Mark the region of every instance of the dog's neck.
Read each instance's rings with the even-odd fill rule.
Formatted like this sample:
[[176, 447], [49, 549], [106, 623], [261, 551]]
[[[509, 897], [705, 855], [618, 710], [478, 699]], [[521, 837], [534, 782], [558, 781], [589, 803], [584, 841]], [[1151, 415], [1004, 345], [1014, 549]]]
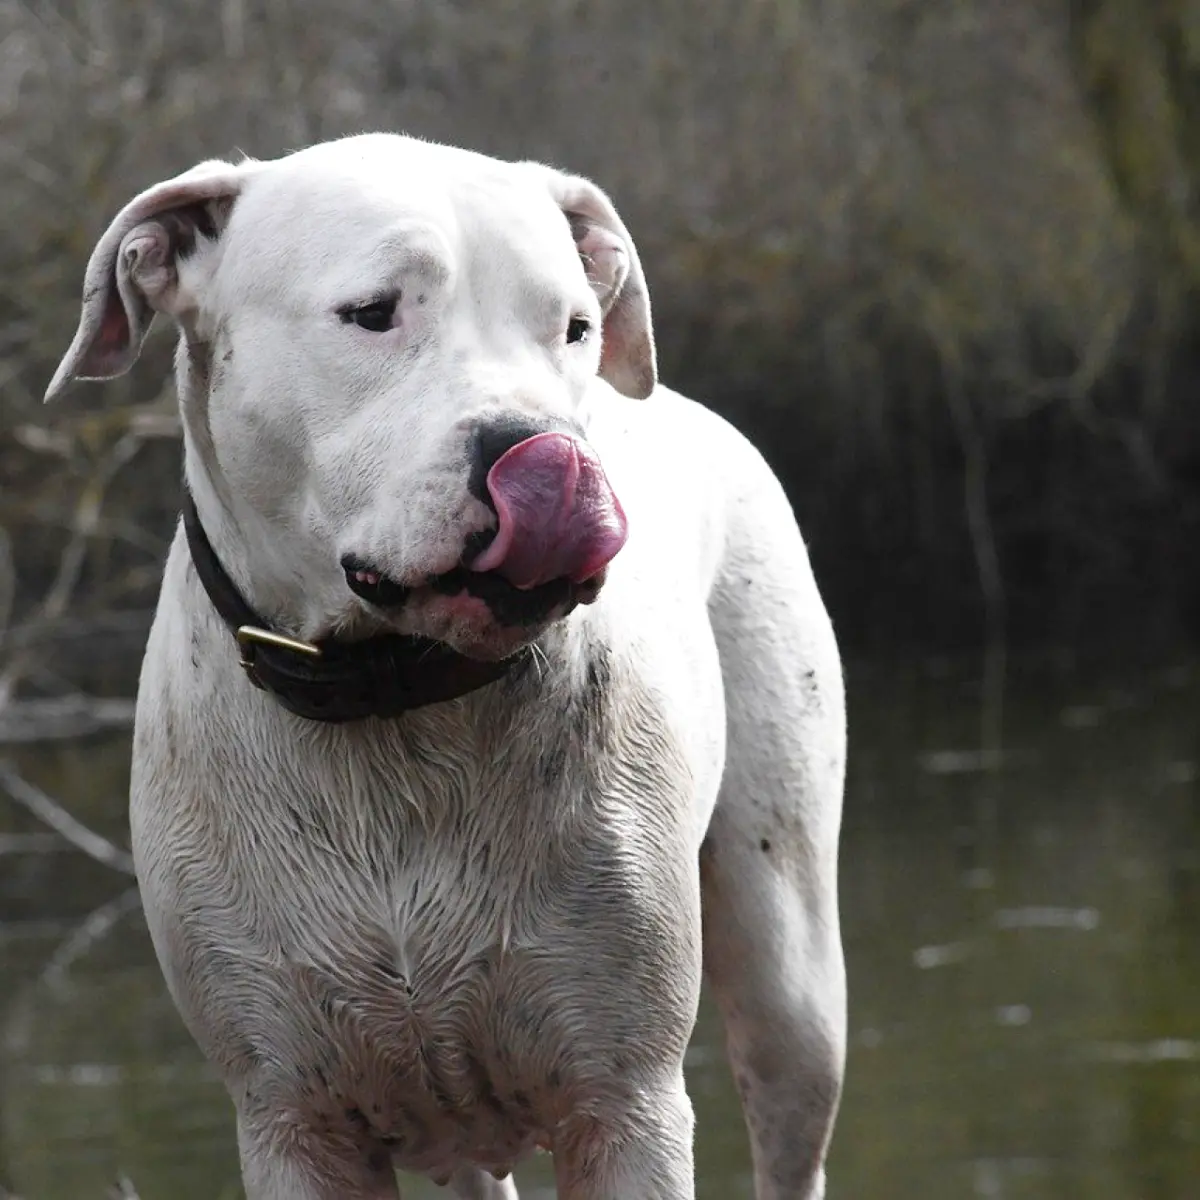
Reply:
[[[302, 639], [312, 632], [306, 627], [313, 620], [292, 597], [305, 595], [302, 590], [289, 591], [285, 581], [286, 559], [278, 550], [271, 550], [272, 541], [250, 533], [254, 523], [253, 514], [240, 513], [237, 506], [226, 503], [221, 486], [212, 479], [192, 446], [185, 446], [185, 480], [204, 531], [220, 564], [248, 605], [276, 630]], [[259, 551], [260, 543], [268, 549]]]
[[[315, 722], [342, 723], [371, 717], [390, 718], [472, 694], [528, 664], [524, 651], [500, 662], [475, 661], [429, 639], [386, 633], [357, 642], [353, 630], [338, 626], [322, 614], [336, 611], [337, 600], [322, 596], [327, 567], [284, 529], [267, 528], [268, 521], [239, 502], [223, 476], [209, 436], [206, 414], [197, 403], [196, 373], [179, 373], [184, 424], [186, 496], [183, 515], [184, 534], [198, 586], [237, 642], [238, 657], [250, 681], [295, 715]], [[184, 352], [196, 356], [194, 345]]]
[[226, 483], [212, 442], [209, 419], [209, 346], [184, 336], [180, 341], [177, 376], [183, 426], [185, 480], [203, 528], [219, 562], [247, 604], [277, 631], [302, 640], [314, 640], [332, 633], [329, 613], [336, 611], [336, 598], [326, 594], [329, 586], [321, 583], [329, 573], [328, 563], [318, 560], [300, 538], [266, 521], [254, 508], [238, 500]]

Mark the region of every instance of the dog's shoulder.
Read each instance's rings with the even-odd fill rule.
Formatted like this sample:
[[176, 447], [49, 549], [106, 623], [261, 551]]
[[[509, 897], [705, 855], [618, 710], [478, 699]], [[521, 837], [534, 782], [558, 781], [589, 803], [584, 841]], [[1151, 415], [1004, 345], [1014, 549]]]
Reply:
[[589, 439], [597, 446], [615, 490], [625, 506], [630, 522], [630, 545], [625, 554], [628, 563], [635, 563], [640, 586], [653, 578], [661, 588], [677, 580], [691, 596], [704, 597], [729, 560], [783, 554], [803, 571], [808, 571], [807, 556], [789, 498], [765, 455], [740, 429], [709, 407], [661, 385], [646, 401], [629, 400], [601, 384], [589, 398], [586, 419]]

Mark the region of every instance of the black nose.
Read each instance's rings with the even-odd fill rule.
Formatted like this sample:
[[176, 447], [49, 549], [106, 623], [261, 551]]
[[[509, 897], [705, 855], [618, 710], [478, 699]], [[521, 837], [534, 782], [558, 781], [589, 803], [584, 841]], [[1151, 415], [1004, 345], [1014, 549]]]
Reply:
[[476, 424], [471, 435], [471, 470], [468, 486], [470, 493], [491, 508], [492, 504], [486, 481], [491, 468], [508, 450], [537, 435], [548, 432], [558, 432], [582, 438], [582, 430], [572, 422], [559, 419], [533, 417], [522, 413], [505, 413]]

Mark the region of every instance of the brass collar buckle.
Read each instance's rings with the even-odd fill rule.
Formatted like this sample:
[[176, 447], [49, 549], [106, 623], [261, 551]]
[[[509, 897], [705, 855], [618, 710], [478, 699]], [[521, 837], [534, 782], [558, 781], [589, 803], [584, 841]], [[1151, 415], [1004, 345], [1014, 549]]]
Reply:
[[321, 658], [322, 651], [318, 645], [295, 639], [252, 625], [244, 625], [237, 628], [236, 635], [240, 653], [239, 661], [251, 683], [261, 690], [264, 686], [259, 678], [256, 669], [256, 652], [259, 645], [265, 645], [313, 658]]

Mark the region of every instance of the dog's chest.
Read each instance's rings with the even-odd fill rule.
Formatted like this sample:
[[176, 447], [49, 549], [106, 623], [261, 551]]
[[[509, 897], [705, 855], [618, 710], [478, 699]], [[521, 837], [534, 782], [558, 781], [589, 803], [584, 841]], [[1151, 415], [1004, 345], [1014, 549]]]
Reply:
[[[319, 731], [283, 758], [281, 768], [248, 795], [244, 776], [237, 780], [246, 815], [263, 837], [227, 839], [225, 855], [191, 859], [178, 889], [205, 924], [182, 923], [177, 964], [181, 991], [211, 996], [206, 1018], [214, 1053], [264, 1122], [289, 1124], [313, 1147], [351, 1146], [436, 1177], [464, 1162], [502, 1171], [548, 1136], [574, 1095], [597, 1103], [645, 1039], [637, 1022], [611, 1022], [617, 994], [644, 973], [648, 995], [672, 972], [677, 938], [652, 936], [668, 927], [656, 866], [671, 818], [663, 797], [675, 796], [683, 823], [689, 783], [654, 704], [631, 705], [621, 724], [639, 753], [627, 753], [606, 710], [605, 674], [596, 668], [594, 684], [551, 711], [539, 705], [527, 729], [511, 720], [412, 722], [393, 734]], [[228, 893], [233, 880], [245, 902], [215, 906], [211, 898]]]
[[273, 1108], [282, 1102], [298, 1124], [321, 1138], [354, 1141], [367, 1153], [387, 1152], [400, 1167], [434, 1173], [465, 1161], [497, 1169], [508, 1168], [545, 1137], [546, 1085], [554, 1066], [542, 1060], [536, 1045], [548, 1012], [524, 997], [514, 980], [522, 973], [520, 952], [504, 944], [507, 934], [498, 899], [477, 895], [474, 903], [448, 910], [447, 897], [415, 890], [416, 912], [406, 912], [404, 922], [347, 928], [339, 953], [302, 956], [283, 965], [278, 987], [284, 1004], [278, 1025], [267, 1031], [269, 1055], [284, 1066]]
[[539, 1116], [542, 1083], [511, 1042], [502, 1047], [471, 989], [487, 992], [486, 984], [465, 980], [423, 1000], [409, 995], [402, 986], [391, 992], [364, 988], [355, 995], [349, 988], [343, 999], [319, 1001], [323, 1020], [314, 1026], [297, 1061], [292, 1102], [302, 1123], [324, 1138], [348, 1139], [360, 1143], [365, 1154], [383, 1150], [402, 1168], [435, 1173], [468, 1161], [496, 1169], [509, 1168], [545, 1136]]
[[[261, 1098], [269, 1108], [286, 1110], [320, 1140], [356, 1143], [367, 1154], [387, 1153], [398, 1166], [435, 1175], [465, 1161], [503, 1171], [546, 1138], [555, 1065], [549, 1033], [558, 997], [544, 962], [529, 962], [531, 948], [558, 943], [563, 898], [556, 888], [529, 889], [527, 871], [539, 853], [528, 832], [510, 846], [500, 830], [465, 826], [420, 836], [409, 828], [404, 854], [376, 839], [354, 851], [344, 848], [328, 866], [320, 888], [289, 921], [291, 944], [271, 971], [278, 1004], [266, 1006], [252, 1040], [283, 1069]], [[365, 859], [372, 863], [369, 873], [356, 869]], [[546, 881], [545, 864], [534, 872]]]

